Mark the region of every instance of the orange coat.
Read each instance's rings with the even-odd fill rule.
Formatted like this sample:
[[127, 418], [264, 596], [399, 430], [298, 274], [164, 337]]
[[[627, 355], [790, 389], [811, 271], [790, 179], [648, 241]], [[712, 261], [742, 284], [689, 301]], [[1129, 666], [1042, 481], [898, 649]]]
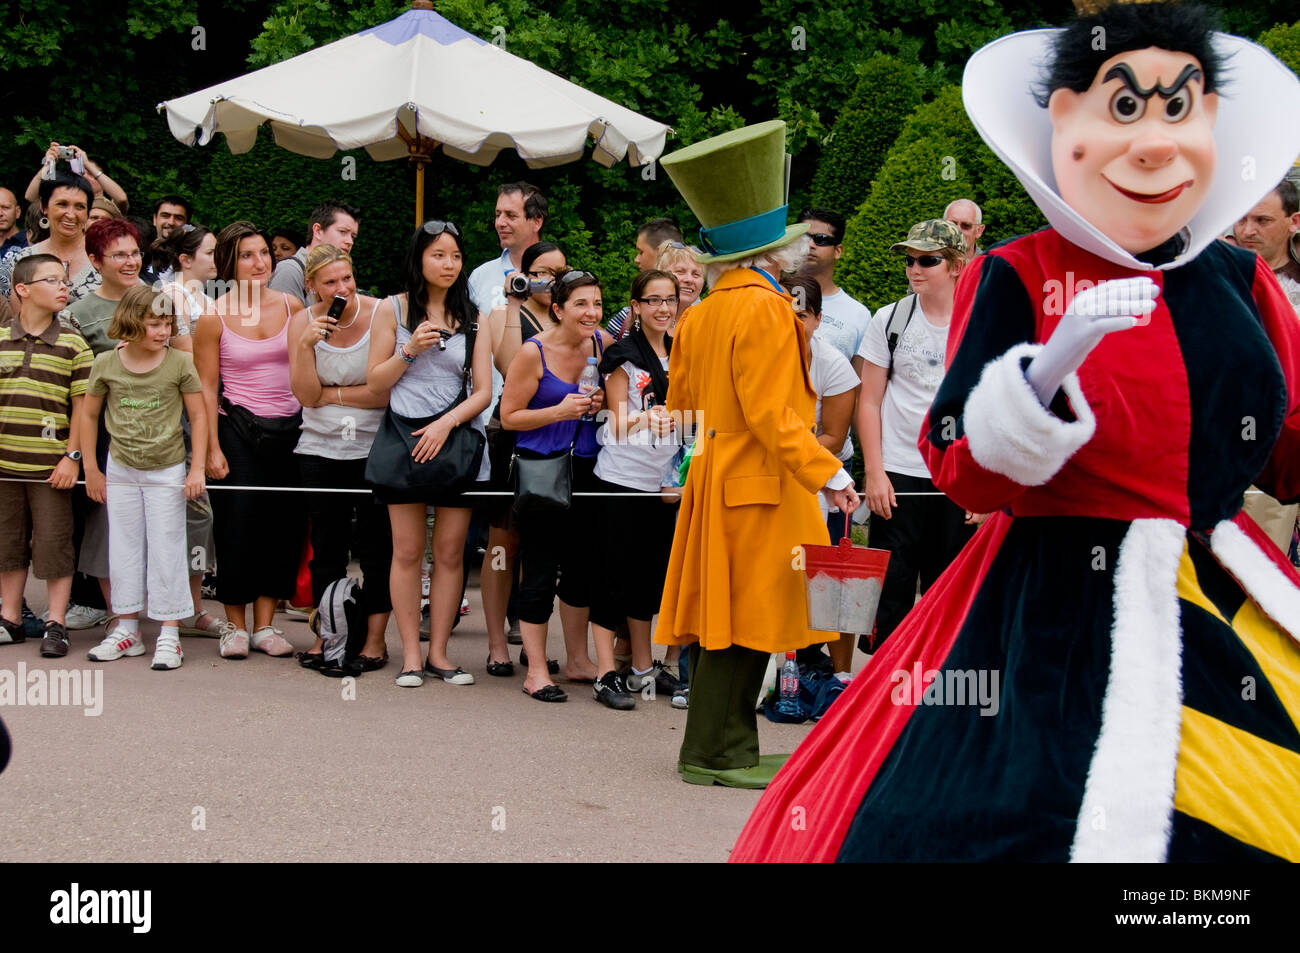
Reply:
[[842, 466], [814, 437], [815, 397], [808, 374], [808, 350], [789, 295], [777, 292], [763, 276], [749, 269], [734, 269], [723, 276], [707, 298], [690, 309], [678, 327], [670, 360], [669, 411], [694, 414], [697, 441], [681, 503], [655, 638], [661, 644], [686, 644], [698, 640], [704, 649], [719, 650], [734, 644], [764, 652], [786, 651], [836, 637], [809, 629], [800, 545], [830, 542], [814, 495]]

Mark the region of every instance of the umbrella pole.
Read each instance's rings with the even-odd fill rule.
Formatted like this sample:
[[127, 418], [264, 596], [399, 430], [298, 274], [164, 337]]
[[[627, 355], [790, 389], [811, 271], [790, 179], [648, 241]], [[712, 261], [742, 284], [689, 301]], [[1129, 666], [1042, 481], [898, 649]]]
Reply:
[[420, 158], [415, 158], [416, 172], [415, 207], [415, 227], [419, 228], [423, 221], [425, 174], [425, 168], [427, 160]]

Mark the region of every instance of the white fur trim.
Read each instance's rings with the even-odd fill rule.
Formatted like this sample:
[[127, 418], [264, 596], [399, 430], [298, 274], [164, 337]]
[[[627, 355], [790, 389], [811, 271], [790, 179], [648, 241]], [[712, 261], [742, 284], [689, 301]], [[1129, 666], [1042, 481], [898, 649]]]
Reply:
[[1187, 532], [1180, 523], [1165, 519], [1134, 520], [1121, 546], [1114, 575], [1114, 624], [1111, 635], [1110, 674], [1103, 701], [1101, 725], [1086, 782], [1071, 853], [1071, 862], [1164, 862], [1171, 829], [1181, 722], [1181, 634], [1177, 576]]
[[1247, 534], [1230, 520], [1224, 520], [1215, 527], [1210, 538], [1212, 552], [1268, 617], [1294, 640], [1300, 643], [1300, 591]]
[[1047, 483], [1076, 451], [1090, 440], [1095, 431], [1095, 419], [1084, 398], [1076, 374], [1068, 375], [1062, 387], [1078, 420], [1072, 422], [1063, 421], [1042, 405], [1021, 369], [1021, 359], [1037, 354], [1042, 345], [1021, 344], [986, 365], [977, 384], [968, 397], [963, 417], [965, 431], [972, 456], [981, 467], [1009, 478], [1025, 486], [1037, 486]]

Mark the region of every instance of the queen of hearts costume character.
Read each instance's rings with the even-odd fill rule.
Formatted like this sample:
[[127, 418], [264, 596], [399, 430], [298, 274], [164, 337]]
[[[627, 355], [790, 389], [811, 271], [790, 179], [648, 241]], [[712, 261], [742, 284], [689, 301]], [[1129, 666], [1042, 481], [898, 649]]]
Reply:
[[[786, 764], [756, 809], [732, 854], [732, 860], [1300, 860], [1300, 578], [1239, 507], [1251, 480], [1284, 501], [1300, 498], [1300, 326], [1266, 264], [1215, 239], [1279, 179], [1300, 148], [1300, 131], [1266, 119], [1300, 110], [1300, 83], [1263, 49], [1210, 31], [1198, 9], [1154, 3], [1087, 14], [1063, 31], [1036, 31], [1000, 39], [973, 56], [962, 82], [967, 109], [986, 141], [1016, 173], [1053, 227], [998, 246], [973, 262], [957, 288], [948, 371], [919, 439], [936, 484], [969, 511], [996, 512]], [[1052, 62], [1037, 107], [1025, 70]]]

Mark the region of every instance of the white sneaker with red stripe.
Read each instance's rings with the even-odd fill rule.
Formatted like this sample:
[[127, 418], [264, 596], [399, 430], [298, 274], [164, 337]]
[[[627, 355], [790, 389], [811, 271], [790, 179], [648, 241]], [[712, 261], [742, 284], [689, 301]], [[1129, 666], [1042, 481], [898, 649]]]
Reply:
[[118, 659], [125, 655], [133, 657], [143, 655], [146, 649], [138, 630], [133, 634], [121, 628], [113, 628], [101, 643], [91, 649], [88, 654], [89, 659], [95, 661], [110, 661]]
[[175, 637], [160, 636], [157, 642], [151, 666], [152, 670], [173, 670], [181, 666], [183, 659], [183, 654], [181, 650], [179, 639]]

